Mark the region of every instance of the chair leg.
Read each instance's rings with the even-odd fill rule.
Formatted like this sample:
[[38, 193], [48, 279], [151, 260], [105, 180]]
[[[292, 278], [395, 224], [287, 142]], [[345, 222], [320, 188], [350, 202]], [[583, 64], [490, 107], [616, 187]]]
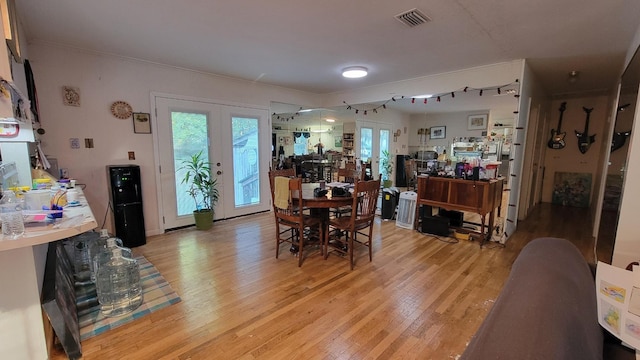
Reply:
[[[319, 243], [321, 254], [323, 257], [325, 254], [326, 248], [324, 247], [325, 243], [324, 232], [324, 227], [322, 223], [320, 223], [319, 225], [318, 223], [319, 233]], [[326, 260], [326, 255], [325, 258]]]
[[279, 255], [279, 247], [281, 242], [280, 241], [280, 228], [277, 219], [276, 220], [276, 259], [278, 259]]
[[299, 256], [298, 262], [298, 266], [301, 267], [303, 259], [304, 238], [304, 226], [300, 226], [299, 230], [298, 231], [299, 234], [298, 239], [298, 258]]
[[372, 230], [373, 224], [372, 224], [369, 229], [368, 244], [369, 255], [370, 263], [372, 260]]
[[327, 233], [324, 239], [324, 259], [325, 261], [328, 257], [328, 245], [329, 243], [330, 231], [327, 231]]
[[349, 238], [348, 247], [349, 256], [350, 266], [350, 270], [353, 270], [354, 266], [354, 258], [353, 254], [354, 248], [354, 239], [356, 235], [355, 231], [354, 231]]

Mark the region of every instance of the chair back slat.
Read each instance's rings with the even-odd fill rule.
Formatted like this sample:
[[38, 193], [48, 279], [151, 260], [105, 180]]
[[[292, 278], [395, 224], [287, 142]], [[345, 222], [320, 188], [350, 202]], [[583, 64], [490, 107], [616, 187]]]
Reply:
[[350, 183], [354, 183], [357, 181], [363, 180], [362, 176], [363, 172], [353, 169], [343, 168], [339, 168], [338, 171], [337, 180], [340, 182]]
[[364, 181], [357, 181], [354, 188], [354, 199], [357, 203], [357, 209], [351, 211], [355, 211], [356, 221], [362, 222], [363, 221], [370, 221], [374, 219], [380, 186], [380, 179], [376, 180]]

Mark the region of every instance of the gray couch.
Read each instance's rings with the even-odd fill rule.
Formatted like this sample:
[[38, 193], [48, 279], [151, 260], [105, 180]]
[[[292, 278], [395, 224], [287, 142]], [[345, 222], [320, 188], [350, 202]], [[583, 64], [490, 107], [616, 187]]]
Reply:
[[514, 263], [510, 275], [494, 305], [459, 360], [518, 359], [635, 359], [634, 352], [622, 346], [598, 324], [595, 288], [593, 273], [583, 256], [575, 246], [567, 240], [554, 238], [539, 238], [526, 245]]

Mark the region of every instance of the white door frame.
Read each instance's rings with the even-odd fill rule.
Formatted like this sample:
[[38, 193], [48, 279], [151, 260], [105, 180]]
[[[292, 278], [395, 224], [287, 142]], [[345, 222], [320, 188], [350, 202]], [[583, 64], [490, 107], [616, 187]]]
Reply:
[[[182, 101], [207, 103], [213, 106], [246, 108], [249, 112], [254, 111], [263, 111], [266, 116], [259, 120], [260, 134], [260, 146], [259, 157], [260, 171], [260, 206], [253, 208], [256, 212], [268, 210], [270, 207], [270, 193], [268, 180], [262, 175], [267, 173], [270, 162], [270, 158], [271, 134], [268, 114], [270, 108], [261, 106], [230, 102], [204, 98], [185, 96], [159, 92], [150, 92], [150, 102], [152, 110], [151, 118], [152, 117], [154, 157], [156, 184], [156, 194], [158, 201], [158, 220], [159, 226], [162, 231], [166, 230], [163, 217], [165, 212], [163, 206], [162, 180], [160, 169], [160, 151], [158, 133], [158, 116], [156, 106], [156, 98], [164, 98]], [[213, 163], [212, 172], [216, 172], [215, 166], [219, 158], [220, 154], [214, 154], [209, 160]], [[232, 211], [229, 215], [223, 214], [222, 218], [216, 212], [216, 219], [242, 215]], [[221, 200], [218, 206], [224, 208], [224, 196], [221, 196]], [[228, 136], [227, 143], [231, 144], [231, 136]], [[233, 197], [228, 200], [233, 205]], [[211, 135], [211, 128], [208, 131], [210, 137]], [[224, 109], [219, 111], [224, 114]], [[223, 150], [227, 145], [223, 144]]]

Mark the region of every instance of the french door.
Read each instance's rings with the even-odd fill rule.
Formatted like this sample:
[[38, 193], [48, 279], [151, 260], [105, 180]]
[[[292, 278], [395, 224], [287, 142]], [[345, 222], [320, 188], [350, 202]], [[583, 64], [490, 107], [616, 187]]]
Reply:
[[153, 95], [156, 113], [154, 144], [156, 151], [157, 174], [161, 224], [167, 229], [190, 225], [194, 223], [192, 212], [196, 209], [196, 204], [187, 192], [187, 184], [182, 184], [184, 172], [181, 168], [184, 160], [201, 151], [204, 158], [211, 163], [212, 174], [216, 179], [220, 197], [215, 209], [215, 219], [223, 219], [268, 210], [270, 197], [268, 181], [264, 181], [259, 174], [265, 172], [269, 159], [269, 148], [268, 110], [218, 104], [204, 100], [182, 98], [166, 95]]
[[390, 141], [390, 131], [387, 124], [382, 124], [372, 123], [368, 122], [360, 127], [360, 158], [364, 161], [370, 161], [372, 166], [372, 178], [376, 180], [382, 172], [380, 165], [380, 158], [382, 158], [384, 151], [389, 151]]

